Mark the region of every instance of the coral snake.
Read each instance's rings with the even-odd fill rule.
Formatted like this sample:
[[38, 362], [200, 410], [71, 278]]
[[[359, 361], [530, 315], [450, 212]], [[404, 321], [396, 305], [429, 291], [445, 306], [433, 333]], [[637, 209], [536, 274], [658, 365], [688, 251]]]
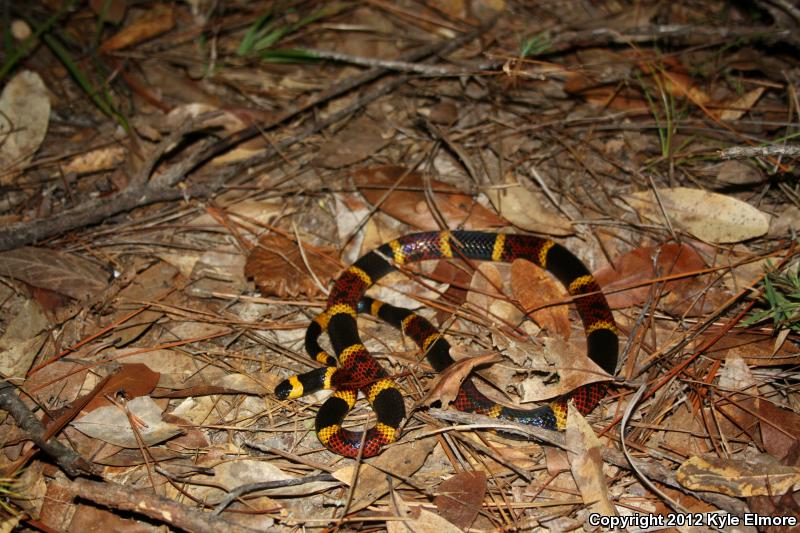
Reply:
[[[510, 262], [518, 258], [530, 260], [554, 275], [567, 289], [574, 301], [586, 334], [588, 357], [612, 375], [615, 371], [618, 349], [617, 329], [612, 314], [598, 285], [582, 262], [561, 245], [537, 236], [469, 231], [441, 231], [410, 234], [384, 244], [363, 256], [341, 274], [332, 287], [325, 310], [313, 320], [306, 333], [305, 346], [310, 355], [326, 366], [285, 380], [274, 389], [279, 399], [296, 398], [324, 388], [335, 390], [321, 407], [316, 417], [316, 434], [323, 445], [333, 452], [349, 457], [357, 457], [363, 444], [362, 458], [379, 454], [381, 447], [397, 440], [405, 411], [402, 395], [395, 382], [363, 346], [355, 320], [359, 312], [370, 313], [401, 329], [422, 349], [433, 368], [439, 373], [454, 362], [449, 353], [449, 344], [433, 325], [413, 312], [365, 297], [363, 293], [381, 278], [404, 264], [430, 259], [449, 258]], [[583, 415], [593, 410], [607, 392], [605, 383], [587, 384], [538, 408], [525, 410], [502, 406], [487, 398], [467, 378], [453, 403], [457, 409], [520, 422], [549, 429], [564, 429], [569, 399]], [[363, 391], [377, 416], [377, 424], [364, 433], [343, 428], [341, 423], [356, 402], [358, 391]], [[318, 340], [323, 331], [327, 331], [336, 357], [331, 356], [320, 347]]]

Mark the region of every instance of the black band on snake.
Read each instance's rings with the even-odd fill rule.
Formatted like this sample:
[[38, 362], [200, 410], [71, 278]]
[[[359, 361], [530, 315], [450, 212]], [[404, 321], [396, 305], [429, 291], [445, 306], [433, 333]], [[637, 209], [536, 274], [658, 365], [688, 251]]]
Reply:
[[[306, 351], [326, 367], [289, 378], [277, 386], [275, 393], [280, 399], [295, 398], [324, 388], [335, 390], [321, 407], [316, 418], [316, 433], [322, 444], [332, 451], [348, 457], [368, 457], [376, 455], [383, 446], [397, 440], [405, 411], [401, 393], [394, 381], [363, 346], [357, 330], [356, 317], [359, 312], [368, 312], [403, 330], [425, 353], [430, 364], [438, 372], [452, 364], [448, 343], [433, 325], [413, 312], [364, 297], [365, 292], [381, 278], [401, 265], [429, 259], [450, 258], [510, 262], [518, 258], [529, 260], [550, 272], [564, 285], [573, 298], [586, 334], [588, 357], [611, 375], [615, 372], [618, 352], [617, 329], [610, 309], [598, 285], [581, 261], [559, 244], [535, 236], [467, 231], [412, 233], [385, 244], [363, 256], [341, 274], [331, 290], [325, 310], [313, 320], [306, 333]], [[591, 412], [606, 394], [605, 383], [593, 383], [582, 386], [544, 406], [528, 410], [505, 407], [485, 397], [470, 380], [465, 380], [453, 404], [457, 409], [520, 422], [549, 429], [564, 429], [569, 399], [583, 415]], [[365, 394], [377, 416], [377, 424], [364, 434], [340, 427], [346, 415], [353, 408], [359, 390]], [[327, 330], [336, 358], [329, 355], [319, 346], [318, 337]]]

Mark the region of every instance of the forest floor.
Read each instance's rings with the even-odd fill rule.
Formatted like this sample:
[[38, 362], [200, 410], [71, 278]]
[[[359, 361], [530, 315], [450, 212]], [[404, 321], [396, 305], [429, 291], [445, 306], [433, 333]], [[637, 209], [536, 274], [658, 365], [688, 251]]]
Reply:
[[[135, 2], [4, 2], [0, 78], [0, 531], [388, 531], [392, 532], [595, 531], [617, 523], [631, 530], [800, 531], [800, 395], [797, 307], [800, 302], [796, 233], [800, 219], [800, 9], [789, 0], [674, 2], [461, 0], [337, 2]], [[406, 412], [395, 438], [374, 457], [346, 458], [324, 447], [314, 420], [330, 391], [282, 400], [273, 391], [285, 379], [323, 366], [303, 349], [307, 326], [325, 309], [328, 296], [377, 277], [377, 269], [345, 270], [361, 256], [409, 233], [479, 230], [491, 233], [484, 256], [502, 259], [516, 233], [537, 249], [510, 264], [464, 257], [458, 233], [437, 235], [441, 261], [401, 262], [411, 246], [382, 258], [395, 267], [368, 294], [419, 314], [444, 333], [456, 364], [438, 374], [410, 334], [366, 314], [356, 321], [363, 343], [403, 397]], [[469, 373], [477, 388], [496, 401], [525, 408], [581, 399], [574, 390], [607, 381], [600, 404], [583, 414], [571, 407], [559, 432], [452, 408], [450, 404]], [[376, 413], [362, 396], [342, 425], [355, 431], [376, 425]], [[571, 251], [593, 273], [609, 308], [591, 283], [548, 239]]]

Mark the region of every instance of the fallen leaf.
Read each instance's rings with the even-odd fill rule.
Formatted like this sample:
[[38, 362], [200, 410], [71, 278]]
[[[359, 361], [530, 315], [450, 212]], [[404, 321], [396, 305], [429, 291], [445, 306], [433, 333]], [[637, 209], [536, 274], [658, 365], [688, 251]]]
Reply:
[[[230, 460], [225, 460], [213, 466], [214, 476], [214, 482], [224, 488], [212, 487], [196, 487], [192, 492], [197, 496], [210, 497], [214, 499], [225, 495], [224, 489], [230, 490], [246, 484], [274, 481], [288, 481], [297, 479], [297, 476], [285, 472], [269, 461], [245, 458]], [[297, 497], [328, 490], [341, 484], [336, 481], [314, 481], [309, 483], [266, 489], [257, 493], [273, 496], [292, 497]]]
[[[130, 314], [133, 310], [140, 309], [144, 305], [136, 302], [146, 302], [159, 301], [174, 288], [174, 281], [178, 274], [177, 270], [165, 262], [159, 261], [135, 276], [134, 280], [119, 293], [118, 297], [121, 303], [112, 315], [109, 321], [117, 321]], [[113, 335], [115, 347], [122, 347], [136, 339], [165, 314], [161, 311], [150, 308], [146, 308], [113, 329]]]
[[[87, 414], [98, 408], [106, 406], [113, 405], [108, 398], [119, 399], [131, 399], [149, 394], [155, 387], [159, 380], [159, 374], [153, 371], [143, 364], [133, 363], [127, 363], [119, 366], [118, 370], [109, 377], [98, 391], [92, 391], [93, 398], [82, 408], [82, 414]], [[82, 402], [80, 398], [71, 403], [76, 404]]]
[[131, 426], [131, 421], [125, 413], [126, 408], [137, 425], [137, 432], [143, 444], [148, 446], [161, 442], [181, 433], [181, 427], [164, 422], [161, 415], [162, 410], [150, 397], [142, 396], [133, 399], [125, 404], [125, 409], [116, 405], [101, 407], [71, 423], [77, 429], [83, 434], [123, 448], [140, 448], [140, 443]]
[[747, 161], [731, 160], [721, 163], [717, 168], [717, 180], [723, 183], [738, 185], [751, 185], [763, 181], [764, 177], [759, 168]]
[[502, 359], [496, 352], [490, 352], [485, 354], [467, 358], [455, 362], [440, 373], [435, 380], [430, 390], [420, 402], [421, 405], [430, 406], [439, 401], [443, 409], [449, 405], [456, 397], [463, 382], [476, 367], [501, 361]]
[[49, 123], [50, 105], [47, 89], [39, 75], [33, 71], [22, 70], [6, 84], [0, 96], [0, 140], [0, 185], [9, 185], [17, 174], [8, 172], [15, 168], [21, 168], [31, 161], [44, 140]]
[[481, 509], [482, 503], [486, 495], [487, 485], [487, 476], [485, 472], [478, 470], [460, 472], [452, 476], [437, 486], [436, 495], [433, 501], [438, 513], [449, 522], [464, 530], [468, 530]]
[[331, 474], [348, 486], [353, 482], [355, 470], [358, 467], [358, 479], [349, 508], [351, 512], [357, 512], [369, 506], [389, 492], [389, 488], [386, 471], [391, 472], [401, 478], [408, 478], [422, 466], [438, 442], [433, 437], [416, 441], [412, 439], [414, 434], [406, 435], [409, 440], [390, 446], [379, 455], [359, 465], [349, 465], [339, 469]]
[[793, 449], [797, 447], [800, 442], [800, 415], [790, 410], [782, 408], [763, 398], [758, 397], [754, 399], [754, 410], [759, 422], [761, 437], [765, 450], [769, 455], [781, 460], [787, 457]]
[[[706, 263], [694, 247], [684, 243], [668, 243], [660, 245], [636, 248], [614, 259], [613, 263], [600, 269], [594, 273], [594, 278], [603, 289], [609, 306], [614, 309], [625, 308], [644, 303], [653, 288], [651, 283], [622, 290], [622, 288], [634, 285], [661, 277], [694, 272], [707, 268]], [[686, 293], [689, 277], [665, 282], [664, 293], [674, 290]], [[693, 287], [694, 295], [697, 287]]]
[[22, 247], [0, 253], [0, 276], [8, 276], [25, 282], [31, 285], [54, 291], [78, 300], [85, 300], [105, 290], [109, 274], [94, 263], [75, 255], [45, 248]]
[[484, 312], [487, 319], [496, 324], [500, 323], [514, 328], [523, 321], [524, 315], [519, 308], [508, 300], [504, 293], [507, 288], [511, 266], [504, 263], [491, 263], [485, 262], [478, 265], [477, 269], [472, 278], [466, 300], [478, 309]]
[[524, 259], [516, 259], [511, 266], [511, 285], [514, 295], [526, 311], [534, 309], [529, 315], [538, 325], [565, 340], [569, 340], [571, 331], [568, 306], [563, 304], [540, 308], [545, 303], [562, 301], [567, 295], [566, 290], [543, 269], [531, 262]]
[[[691, 188], [678, 187], [658, 189], [658, 195], [673, 226], [689, 233], [701, 240], [714, 243], [728, 243], [737, 242], [765, 235], [769, 226], [769, 216], [746, 203], [725, 195]], [[666, 225], [660, 208], [652, 190], [629, 194], [625, 198], [626, 202], [637, 211], [641, 217]]]
[[520, 184], [510, 171], [505, 175], [505, 183], [482, 190], [499, 214], [515, 226], [524, 230], [562, 236], [574, 233], [571, 222], [540, 201], [540, 195], [528, 189]]
[[402, 520], [386, 521], [387, 533], [406, 533], [410, 532], [419, 533], [461, 533], [462, 530], [451, 523], [445, 518], [437, 514], [417, 506], [411, 508], [399, 495], [392, 500], [395, 502], [397, 511]]
[[156, 4], [148, 7], [141, 17], [125, 27], [100, 45], [100, 52], [107, 53], [123, 49], [145, 41], [166, 32], [174, 27], [175, 23], [174, 14], [172, 6], [163, 4]]
[[692, 457], [683, 463], [676, 471], [676, 479], [683, 486], [691, 490], [716, 492], [735, 497], [772, 496], [785, 494], [800, 487], [800, 467], [779, 465], [770, 455], [762, 454], [758, 461], [751, 459], [721, 459], [714, 457]]
[[121, 23], [127, 10], [127, 2], [124, 0], [90, 0], [89, 5], [92, 10], [96, 15], [101, 16], [105, 22], [109, 22], [113, 24], [117, 24]]
[[602, 456], [603, 446], [589, 424], [570, 400], [567, 416], [567, 423], [565, 433], [567, 452], [570, 462], [570, 468], [584, 503], [588, 508], [589, 512], [607, 516], [616, 516], [616, 510], [611, 502], [606, 481], [603, 472], [603, 461]]
[[114, 145], [100, 148], [81, 153], [70, 159], [61, 167], [61, 171], [67, 174], [86, 174], [115, 169], [125, 161], [126, 151], [123, 147]]
[[47, 330], [49, 323], [41, 307], [35, 300], [28, 299], [16, 304], [11, 308], [15, 313], [5, 326], [5, 330], [0, 338], [0, 377], [5, 379], [18, 378], [23, 378], [31, 367], [33, 361], [47, 338]]
[[552, 366], [537, 369], [540, 373], [553, 372], [558, 373], [558, 379], [544, 380], [541, 375], [535, 375], [526, 379], [518, 386], [522, 403], [546, 400], [565, 394], [583, 385], [595, 382], [612, 380], [614, 378], [587, 357], [585, 351], [574, 344], [558, 338], [542, 338], [544, 347], [541, 351], [544, 357]]
[[725, 359], [733, 357], [740, 357], [748, 366], [761, 367], [795, 365], [800, 364], [800, 356], [792, 345], [788, 343], [781, 346], [777, 352], [773, 353], [773, 346], [775, 339], [771, 332], [746, 331], [738, 328], [727, 331], [720, 335], [721, 326], [712, 326], [698, 336], [690, 346], [690, 349], [695, 349], [706, 344], [710, 339], [716, 339], [714, 343], [704, 351], [704, 355], [716, 359]]
[[714, 109], [711, 110], [712, 115], [723, 121], [734, 121], [740, 118], [752, 108], [767, 88], [763, 87], [757, 87], [735, 98], [718, 102], [713, 105]]
[[[372, 205], [376, 205], [386, 195], [379, 206], [380, 210], [401, 221], [422, 230], [436, 230], [440, 229], [431, 213], [425, 194], [426, 180], [418, 173], [401, 166], [388, 165], [362, 169], [354, 174], [354, 181], [359, 190]], [[489, 210], [477, 203], [474, 198], [459, 191], [454, 187], [431, 178], [427, 183], [431, 190], [435, 207], [441, 214], [450, 229], [481, 229], [505, 226], [506, 222]], [[388, 190], [393, 191], [387, 195]]]
[[281, 298], [290, 297], [295, 298], [299, 296], [313, 297], [321, 294], [321, 289], [310, 273], [311, 271], [323, 285], [333, 278], [340, 269], [335, 253], [332, 249], [319, 249], [303, 243], [303, 254], [301, 254], [298, 243], [278, 234], [270, 234], [260, 239], [258, 244], [249, 255], [245, 267], [245, 276], [252, 277], [263, 295], [273, 295]]
[[357, 163], [371, 156], [379, 151], [390, 142], [394, 134], [393, 128], [385, 121], [379, 122], [365, 115], [352, 121], [332, 138], [321, 146], [313, 162], [321, 167], [336, 169]]

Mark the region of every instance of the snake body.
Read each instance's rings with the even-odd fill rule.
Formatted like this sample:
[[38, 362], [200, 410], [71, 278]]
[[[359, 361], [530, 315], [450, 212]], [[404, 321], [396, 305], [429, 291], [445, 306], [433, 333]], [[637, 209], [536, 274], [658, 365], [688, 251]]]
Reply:
[[[275, 393], [280, 399], [294, 398], [325, 388], [334, 390], [316, 415], [316, 433], [321, 443], [333, 452], [349, 457], [369, 457], [378, 454], [381, 448], [397, 439], [405, 411], [401, 392], [391, 377], [368, 352], [362, 343], [357, 329], [356, 318], [359, 312], [371, 313], [401, 329], [424, 351], [431, 366], [439, 373], [454, 362], [449, 354], [450, 345], [432, 324], [413, 312], [364, 297], [365, 292], [382, 277], [405, 264], [429, 259], [450, 258], [510, 262], [518, 258], [528, 259], [553, 274], [566, 288], [573, 298], [586, 334], [588, 358], [613, 375], [617, 363], [618, 345], [617, 329], [610, 309], [598, 285], [582, 262], [564, 247], [550, 240], [528, 235], [464, 231], [412, 233], [387, 243], [363, 256], [341, 274], [334, 284], [324, 311], [313, 320], [306, 333], [306, 351], [325, 367], [286, 379], [276, 387]], [[564, 429], [569, 399], [583, 415], [593, 410], [606, 394], [605, 383], [590, 383], [535, 409], [525, 410], [502, 406], [484, 396], [469, 379], [463, 383], [453, 404], [457, 409], [520, 422], [549, 429]], [[355, 403], [359, 390], [364, 393], [376, 414], [377, 424], [364, 433], [343, 428], [342, 422]], [[325, 330], [328, 334], [336, 357], [331, 356], [320, 347], [318, 339]]]

